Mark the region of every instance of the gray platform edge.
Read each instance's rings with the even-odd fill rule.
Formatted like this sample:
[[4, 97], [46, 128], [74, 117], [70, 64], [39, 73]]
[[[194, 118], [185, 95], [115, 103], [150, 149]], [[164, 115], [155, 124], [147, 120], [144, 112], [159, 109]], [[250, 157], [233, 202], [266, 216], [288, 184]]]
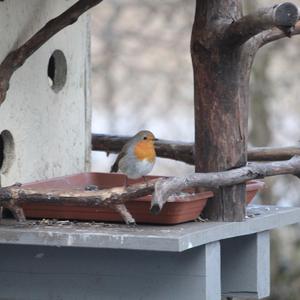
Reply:
[[72, 224], [68, 226], [55, 226], [19, 224], [12, 223], [2, 220], [0, 226], [0, 244], [29, 245], [34, 245], [64, 247], [72, 247], [124, 249], [138, 250], [161, 251], [180, 252], [212, 242], [234, 237], [247, 235], [255, 233], [274, 229], [280, 227], [300, 222], [300, 208], [265, 206], [251, 206], [248, 213], [252, 213], [253, 217], [247, 219], [243, 222], [208, 222], [200, 223], [194, 222], [173, 226], [162, 226], [138, 225], [135, 227], [130, 227], [126, 225], [114, 224], [91, 224], [87, 227], [84, 227], [79, 224]]

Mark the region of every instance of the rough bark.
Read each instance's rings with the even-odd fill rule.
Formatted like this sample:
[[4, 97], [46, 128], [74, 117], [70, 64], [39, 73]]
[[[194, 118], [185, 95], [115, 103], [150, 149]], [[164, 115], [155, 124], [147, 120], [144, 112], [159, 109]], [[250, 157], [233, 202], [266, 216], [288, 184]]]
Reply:
[[[248, 97], [243, 88], [245, 84], [242, 80], [241, 75], [250, 71], [240, 69], [245, 65], [242, 61], [242, 48], [224, 47], [219, 45], [221, 33], [220, 29], [241, 17], [241, 6], [239, 0], [229, 1], [221, 1], [197, 0], [195, 18], [191, 41], [191, 50], [194, 74], [195, 136], [195, 166], [196, 172], [217, 172], [240, 167], [246, 164], [247, 123], [248, 107]], [[212, 220], [235, 221], [242, 221], [245, 216], [245, 184], [234, 187], [221, 188], [212, 201], [209, 202], [205, 210], [205, 216]]]
[[9, 88], [9, 83], [12, 76], [15, 71], [22, 66], [29, 57], [44, 44], [53, 36], [61, 30], [77, 21], [78, 18], [89, 9], [103, 1], [104, 0], [80, 0], [60, 15], [57, 17], [51, 20], [20, 47], [10, 52], [5, 58], [0, 65], [0, 105], [5, 99], [7, 91]]
[[[194, 163], [194, 143], [189, 143], [166, 140], [157, 140], [155, 144], [156, 153], [158, 157], [181, 161], [193, 165]], [[247, 151], [248, 161], [274, 161], [287, 160], [296, 155], [300, 155], [300, 147], [294, 146], [288, 147], [264, 147], [254, 148]], [[113, 153], [119, 153], [124, 145], [132, 137], [128, 136], [120, 136], [100, 134], [92, 134], [92, 150], [97, 151], [103, 151], [108, 154]]]
[[[247, 143], [249, 88], [249, 76], [254, 56], [258, 48], [254, 37], [262, 31], [278, 25], [287, 34], [298, 19], [298, 9], [293, 5], [287, 3], [243, 17], [242, 12], [241, 1], [237, 0], [212, 1], [208, 0], [196, 0], [196, 9], [191, 41], [191, 51], [194, 74], [195, 130], [195, 162], [196, 172], [211, 172], [222, 171], [237, 168], [245, 165], [247, 161], [247, 154], [246, 147]], [[238, 185], [219, 189], [213, 200], [208, 203], [205, 210], [206, 217], [213, 220], [234, 221], [242, 221], [245, 216], [245, 184]]]

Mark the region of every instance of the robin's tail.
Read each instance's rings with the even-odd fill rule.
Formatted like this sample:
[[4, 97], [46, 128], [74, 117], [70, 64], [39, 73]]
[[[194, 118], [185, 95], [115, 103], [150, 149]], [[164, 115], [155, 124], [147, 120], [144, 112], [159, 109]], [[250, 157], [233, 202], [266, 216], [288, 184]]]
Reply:
[[124, 152], [121, 151], [117, 157], [114, 163], [111, 168], [110, 172], [118, 172], [119, 168], [119, 163], [120, 159], [124, 156]]
[[118, 162], [116, 161], [111, 167], [110, 171], [111, 173], [114, 172], [118, 172]]

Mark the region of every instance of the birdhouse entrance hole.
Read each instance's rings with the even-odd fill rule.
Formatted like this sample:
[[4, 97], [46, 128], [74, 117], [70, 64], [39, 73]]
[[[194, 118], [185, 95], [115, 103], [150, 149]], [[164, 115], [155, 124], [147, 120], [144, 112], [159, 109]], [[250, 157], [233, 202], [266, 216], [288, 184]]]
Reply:
[[60, 50], [55, 50], [49, 59], [47, 72], [50, 86], [55, 92], [59, 92], [64, 86], [66, 82], [67, 70], [67, 62], [64, 53]]
[[8, 130], [5, 130], [1, 132], [0, 137], [0, 169], [1, 173], [4, 173], [8, 171], [13, 162], [15, 156], [14, 147], [14, 143], [12, 135]]

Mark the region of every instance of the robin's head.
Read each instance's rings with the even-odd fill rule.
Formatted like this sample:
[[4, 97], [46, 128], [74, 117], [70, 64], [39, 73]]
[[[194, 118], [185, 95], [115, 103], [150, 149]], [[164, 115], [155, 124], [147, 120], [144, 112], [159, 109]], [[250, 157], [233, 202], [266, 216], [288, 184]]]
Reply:
[[135, 140], [142, 141], [146, 141], [153, 142], [157, 140], [152, 132], [147, 130], [143, 130], [143, 131], [138, 132], [134, 137]]

